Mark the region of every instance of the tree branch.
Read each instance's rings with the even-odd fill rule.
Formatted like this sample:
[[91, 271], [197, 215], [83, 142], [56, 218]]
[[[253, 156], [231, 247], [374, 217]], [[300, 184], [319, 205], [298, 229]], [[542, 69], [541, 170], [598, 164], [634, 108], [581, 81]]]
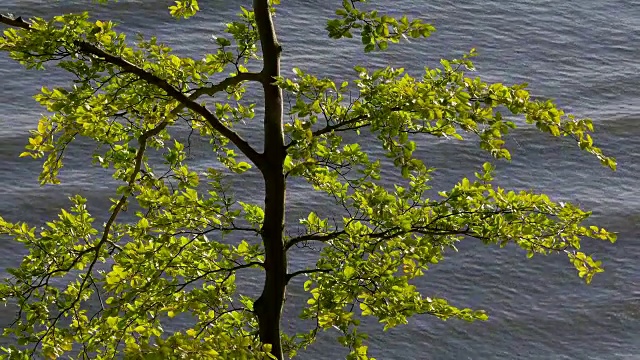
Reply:
[[[357, 123], [357, 122], [365, 120], [369, 118], [368, 113], [363, 115], [359, 116], [349, 120], [330, 125], [312, 132], [313, 137], [324, 135], [323, 134], [329, 133], [333, 131], [340, 131], [345, 126]], [[296, 145], [300, 141], [294, 140], [285, 146], [285, 148], [289, 148]], [[360, 128], [370, 125], [366, 124], [355, 128]]]
[[[93, 256], [85, 272], [86, 276], [84, 276], [79, 286], [77, 295], [73, 301], [66, 307], [59, 312], [57, 316], [52, 319], [52, 322], [43, 335], [39, 337], [33, 348], [32, 355], [41, 342], [50, 332], [55, 331], [55, 326], [66, 313], [71, 310], [81, 301], [84, 289], [90, 279], [93, 281], [91, 274], [100, 257], [100, 251], [104, 245], [108, 240], [112, 227], [118, 215], [125, 205], [130, 194], [124, 193], [115, 205], [109, 218], [105, 224], [101, 238], [96, 244], [78, 254], [69, 266], [64, 269], [57, 269], [48, 273], [48, 274], [42, 277], [47, 285], [50, 278], [51, 274], [59, 272], [67, 272], [74, 268], [76, 264], [80, 262], [85, 254], [93, 251]], [[130, 187], [135, 183], [136, 178], [140, 171], [143, 161], [146, 148], [146, 143], [149, 138], [156, 135], [169, 124], [166, 120], [154, 128], [144, 133], [138, 138], [139, 148], [136, 154], [134, 168], [127, 185]]]
[[165, 80], [154, 75], [119, 57], [111, 55], [91, 44], [76, 40], [75, 44], [79, 47], [82, 52], [102, 58], [107, 62], [121, 67], [125, 71], [132, 73], [149, 83], [162, 89], [170, 96], [179, 102], [185, 107], [204, 117], [211, 127], [229, 140], [246, 156], [258, 167], [262, 167], [263, 160], [261, 155], [250, 146], [248, 142], [241, 137], [235, 132], [221, 123], [219, 119], [204, 106], [196, 102], [170, 84]]
[[288, 273], [286, 278], [287, 284], [293, 277], [304, 274], [319, 273], [327, 273], [332, 271], [332, 269], [319, 269], [315, 268], [317, 269], [308, 269], [296, 271], [292, 273]]
[[336, 124], [327, 126], [321, 129], [317, 130], [313, 132], [313, 136], [318, 136], [338, 130], [343, 127], [346, 126], [368, 119], [371, 116], [368, 114], [363, 114], [365, 115], [361, 115], [349, 120], [337, 123]]
[[287, 243], [285, 247], [285, 251], [286, 251], [293, 246], [302, 242], [311, 241], [326, 242], [339, 237], [341, 235], [347, 234], [345, 230], [339, 231], [327, 234], [323, 234], [317, 233], [304, 235], [290, 239]]
[[230, 86], [234, 86], [242, 82], [247, 81], [253, 81], [262, 83], [262, 76], [260, 73], [246, 72], [241, 72], [234, 76], [229, 77], [216, 84], [210, 86], [204, 87], [199, 88], [192, 93], [189, 97], [192, 101], [198, 98], [203, 95], [207, 95], [212, 96], [217, 93], [224, 90]]
[[[311, 133], [314, 137], [319, 136], [335, 131], [352, 130], [361, 128], [371, 125], [368, 123], [359, 125], [355, 127], [347, 127], [349, 126], [365, 120], [370, 119], [371, 115], [369, 114], [363, 114], [348, 120], [336, 123], [332, 125], [328, 125], [323, 128], [317, 130]], [[299, 141], [295, 140], [287, 144], [285, 148], [288, 148], [295, 145]], [[404, 110], [400, 107], [393, 107], [388, 110], [392, 112]]]
[[[383, 240], [414, 233], [422, 235], [437, 235], [441, 236], [448, 235], [461, 235], [474, 236], [469, 232], [468, 228], [458, 229], [448, 229], [430, 228], [427, 226], [420, 227], [416, 226], [408, 230], [403, 230], [398, 227], [390, 228], [385, 231], [363, 235], [370, 239]], [[287, 250], [297, 244], [308, 241], [315, 241], [325, 243], [348, 233], [344, 230], [326, 234], [309, 234], [290, 239], [287, 243], [285, 250]]]
[[174, 285], [177, 289], [178, 292], [183, 289], [189, 285], [206, 277], [210, 275], [223, 272], [227, 272], [230, 274], [236, 271], [247, 268], [259, 266], [257, 267], [264, 267], [264, 263], [255, 261], [243, 264], [242, 264], [229, 268], [221, 268], [213, 270], [206, 271], [201, 274], [182, 283]]
[[14, 18], [7, 16], [3, 14], [0, 14], [0, 23], [3, 23], [10, 26], [22, 28], [28, 30], [30, 30], [30, 25], [20, 17]]
[[[259, 168], [264, 168], [265, 166], [262, 154], [258, 153], [251, 145], [234, 131], [227, 127], [211, 112], [204, 106], [196, 102], [195, 99], [188, 96], [163, 79], [147, 71], [120, 57], [110, 54], [96, 46], [87, 42], [78, 40], [73, 42], [79, 51], [87, 55], [99, 58], [106, 62], [119, 67], [124, 71], [136, 75], [143, 80], [164, 90], [167, 94], [177, 101], [183, 106], [202, 116], [212, 128], [228, 139], [251, 161]], [[30, 24], [23, 20], [19, 17], [14, 19], [4, 15], [0, 15], [0, 22], [14, 27], [18, 27], [27, 30], [31, 30]], [[214, 85], [209, 92], [214, 92], [226, 83], [233, 85], [234, 82], [238, 83], [244, 80], [230, 78], [217, 85]], [[246, 80], [259, 78], [255, 73], [254, 75], [248, 76]]]
[[[318, 136], [335, 131], [341, 131], [344, 126], [355, 124], [355, 123], [369, 119], [372, 116], [369, 114], [363, 114], [354, 118], [334, 124], [335, 125], [329, 125], [313, 132], [313, 136]], [[391, 112], [402, 111], [408, 111], [402, 107], [397, 106], [387, 109]], [[370, 125], [368, 124], [360, 126], [353, 128], [348, 128], [351, 129], [359, 128]]]

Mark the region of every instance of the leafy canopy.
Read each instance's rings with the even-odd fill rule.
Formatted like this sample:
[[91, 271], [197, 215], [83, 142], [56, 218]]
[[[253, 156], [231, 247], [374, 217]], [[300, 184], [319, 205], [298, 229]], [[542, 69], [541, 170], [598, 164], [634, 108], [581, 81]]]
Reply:
[[[265, 216], [264, 203], [237, 202], [226, 178], [261, 167], [262, 155], [233, 129], [239, 122], [254, 121], [255, 109], [265, 105], [244, 96], [247, 82], [262, 82], [261, 74], [248, 71], [248, 65], [270, 54], [262, 54], [255, 10], [244, 8], [215, 40], [217, 49], [200, 60], [180, 56], [155, 38], [130, 40], [110, 21], [92, 20], [87, 13], [22, 20], [3, 15], [1, 21], [9, 26], [0, 40], [0, 49], [27, 68], [41, 70], [50, 65], [64, 69], [77, 79], [69, 87], [43, 88], [35, 98], [50, 113], [41, 117], [22, 155], [44, 160], [39, 182], [56, 185], [68, 144], [81, 140], [95, 143], [94, 165], [109, 169], [120, 185], [112, 194], [106, 222], [97, 225], [82, 196], [70, 197], [71, 206], [45, 225], [0, 219], [0, 232], [23, 244], [29, 252], [0, 288], [3, 298], [17, 311], [15, 321], [3, 334], [18, 341], [4, 349], [6, 358], [19, 359], [33, 356], [107, 359], [122, 353], [127, 358], [191, 358], [232, 359], [268, 357], [272, 345], [260, 343], [253, 297], [237, 290], [235, 277], [252, 276], [249, 268], [264, 270], [265, 250], [260, 236]], [[602, 264], [580, 250], [581, 239], [615, 240], [615, 235], [599, 227], [582, 225], [590, 213], [571, 204], [554, 202], [547, 196], [528, 191], [510, 191], [493, 185], [493, 164], [480, 165], [474, 179], [463, 178], [452, 188], [430, 198], [433, 169], [414, 153], [418, 142], [434, 137], [473, 141], [497, 159], [511, 159], [504, 139], [513, 128], [530, 124], [554, 137], [568, 137], [613, 170], [617, 164], [592, 143], [593, 122], [567, 115], [552, 102], [532, 99], [525, 85], [488, 84], [472, 74], [474, 50], [460, 59], [443, 61], [416, 78], [402, 69], [355, 67], [355, 80], [340, 82], [294, 68], [295, 76], [271, 78], [292, 101], [283, 123], [287, 144], [282, 160], [287, 181], [305, 180], [339, 210], [333, 219], [313, 211], [299, 221], [303, 231], [296, 236], [284, 236], [285, 252], [301, 246], [317, 250], [319, 261], [289, 275], [287, 280], [303, 275], [308, 301], [300, 317], [314, 324], [309, 332], [282, 335], [284, 348], [290, 356], [314, 342], [320, 330], [338, 329], [340, 343], [351, 350], [349, 359], [367, 359], [366, 334], [357, 331], [361, 317], [374, 316], [387, 329], [407, 322], [415, 314], [430, 314], [442, 319], [486, 320], [485, 312], [458, 307], [442, 299], [421, 294], [413, 282], [462, 240], [504, 246], [513, 242], [529, 254], [565, 253], [587, 283], [602, 269]], [[427, 37], [435, 30], [431, 25], [403, 16], [397, 18], [358, 8], [364, 1], [346, 1], [326, 27], [331, 38], [360, 36], [365, 51], [383, 50], [405, 38]], [[220, 164], [203, 169], [190, 163], [189, 143], [172, 130], [188, 129], [209, 143]], [[184, 0], [170, 7], [171, 16], [188, 19], [200, 9], [196, 0]], [[384, 152], [385, 160], [373, 157], [369, 144]], [[395, 169], [397, 178], [384, 178], [382, 169]], [[272, 14], [279, 1], [268, 1]], [[123, 219], [126, 209], [136, 215]]]

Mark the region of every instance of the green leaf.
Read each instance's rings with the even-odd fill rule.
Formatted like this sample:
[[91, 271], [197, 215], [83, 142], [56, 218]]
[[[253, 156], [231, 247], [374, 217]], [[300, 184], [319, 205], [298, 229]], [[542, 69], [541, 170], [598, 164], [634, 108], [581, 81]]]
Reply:
[[346, 278], [350, 278], [354, 275], [356, 271], [355, 268], [348, 266], [346, 267], [345, 267], [343, 272]]
[[249, 250], [249, 244], [244, 240], [243, 239], [239, 245], [237, 250], [240, 255], [246, 254]]
[[251, 167], [251, 165], [249, 163], [245, 162], [241, 162], [237, 163], [236, 167], [240, 173], [244, 172], [250, 169]]

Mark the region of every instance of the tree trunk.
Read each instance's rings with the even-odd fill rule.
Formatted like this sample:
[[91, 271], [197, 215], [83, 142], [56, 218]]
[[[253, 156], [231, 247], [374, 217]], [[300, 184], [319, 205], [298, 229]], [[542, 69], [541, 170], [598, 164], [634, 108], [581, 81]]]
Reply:
[[262, 343], [272, 345], [272, 354], [278, 359], [283, 359], [280, 336], [280, 322], [284, 299], [286, 283], [287, 261], [283, 241], [284, 199], [285, 188], [284, 177], [275, 173], [265, 176], [266, 191], [265, 208], [265, 220], [262, 230], [262, 236], [265, 248], [265, 282], [262, 294], [256, 302], [254, 307], [258, 318], [260, 339]]
[[272, 19], [268, 5], [268, 0], [254, 0], [254, 10], [261, 44], [264, 63], [261, 74], [265, 100], [264, 119], [264, 165], [261, 169], [265, 183], [265, 216], [261, 231], [265, 252], [265, 281], [263, 292], [254, 305], [254, 309], [258, 318], [260, 339], [262, 343], [271, 344], [272, 348], [271, 353], [278, 359], [283, 359], [280, 334], [280, 323], [285, 294], [287, 267], [287, 260], [284, 245], [285, 198], [286, 188], [284, 172], [284, 162], [286, 155], [283, 130], [283, 111], [282, 92], [280, 88], [274, 84], [274, 78], [280, 75], [280, 58], [281, 48], [277, 41]]

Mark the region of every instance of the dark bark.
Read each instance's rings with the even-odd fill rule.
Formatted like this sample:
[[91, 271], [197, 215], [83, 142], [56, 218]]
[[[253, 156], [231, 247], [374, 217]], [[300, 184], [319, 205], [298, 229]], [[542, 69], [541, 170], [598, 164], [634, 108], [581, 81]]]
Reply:
[[254, 0], [254, 8], [264, 62], [262, 72], [262, 79], [265, 103], [264, 118], [264, 149], [263, 158], [266, 164], [261, 169], [265, 183], [265, 217], [261, 232], [265, 250], [265, 280], [263, 292], [254, 305], [259, 325], [259, 334], [261, 342], [272, 345], [271, 353], [278, 359], [283, 359], [280, 334], [280, 323], [287, 279], [287, 261], [283, 235], [285, 216], [285, 199], [286, 185], [283, 167], [286, 153], [283, 130], [283, 111], [282, 92], [280, 88], [274, 84], [274, 78], [280, 75], [280, 58], [281, 48], [277, 41], [274, 27], [267, 0]]

